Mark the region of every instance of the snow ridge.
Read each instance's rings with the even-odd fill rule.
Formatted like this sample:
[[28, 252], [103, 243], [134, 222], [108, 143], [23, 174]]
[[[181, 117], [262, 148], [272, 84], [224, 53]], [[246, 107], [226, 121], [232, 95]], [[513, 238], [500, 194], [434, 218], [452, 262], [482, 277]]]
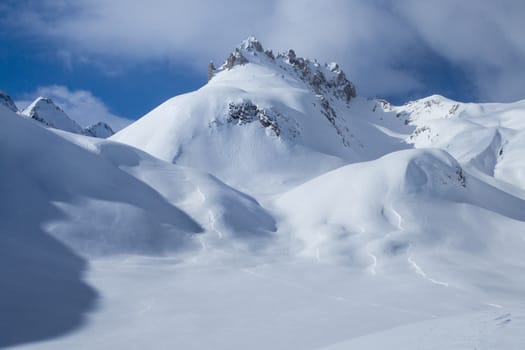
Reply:
[[5, 92], [1, 90], [0, 91], [0, 105], [2, 105], [6, 107], [10, 110], [16, 113], [17, 111], [18, 113], [18, 108], [15, 104], [11, 97]]
[[21, 115], [43, 124], [48, 127], [55, 128], [79, 134], [82, 134], [82, 128], [77, 123], [67, 116], [65, 112], [52, 101], [51, 99], [43, 97], [39, 97], [22, 111]]

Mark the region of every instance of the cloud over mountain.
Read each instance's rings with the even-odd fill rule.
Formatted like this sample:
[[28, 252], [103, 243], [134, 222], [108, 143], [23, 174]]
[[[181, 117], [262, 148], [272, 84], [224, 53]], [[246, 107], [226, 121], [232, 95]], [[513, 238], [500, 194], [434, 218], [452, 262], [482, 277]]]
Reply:
[[[525, 97], [525, 88], [518, 78], [525, 69], [525, 39], [520, 35], [525, 29], [522, 21], [525, 5], [516, 1], [505, 1], [496, 3], [473, 1], [411, 1], [311, 1], [281, 0], [246, 2], [231, 0], [220, 2], [205, 0], [189, 3], [155, 0], [146, 7], [139, 0], [123, 1], [80, 0], [74, 3], [50, 1], [31, 1], [0, 6], [0, 18], [11, 26], [29, 34], [53, 40], [61, 49], [83, 57], [91, 55], [103, 60], [109, 58], [130, 62], [147, 62], [167, 58], [174, 61], [192, 61], [195, 65], [204, 66], [211, 58], [220, 59], [223, 47], [230, 47], [247, 35], [254, 34], [270, 46], [284, 50], [292, 46], [304, 55], [339, 61], [365, 95], [408, 96], [416, 92], [428, 94], [429, 84], [439, 84], [440, 74], [457, 75], [456, 80], [464, 81], [466, 97], [487, 100], [513, 100]], [[16, 20], [7, 15], [14, 7], [18, 14]]]

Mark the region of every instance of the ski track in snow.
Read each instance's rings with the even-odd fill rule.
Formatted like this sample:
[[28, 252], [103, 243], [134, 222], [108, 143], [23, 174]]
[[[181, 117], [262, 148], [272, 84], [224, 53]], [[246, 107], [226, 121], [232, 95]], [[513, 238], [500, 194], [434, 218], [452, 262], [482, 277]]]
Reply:
[[395, 225], [398, 229], [400, 231], [405, 231], [405, 230], [402, 224], [402, 217], [394, 208], [392, 204], [391, 203], [388, 209], [393, 213], [397, 220], [397, 222]]
[[[428, 276], [424, 270], [414, 261], [413, 256], [410, 252], [412, 247], [409, 243], [407, 250], [407, 260], [410, 265], [416, 273], [425, 279], [434, 284], [446, 287], [450, 287], [448, 283], [434, 279]], [[397, 210], [395, 210], [391, 204], [388, 209], [392, 212], [397, 220], [395, 224], [398, 229], [397, 233], [398, 232], [405, 231], [402, 221], [402, 217]]]
[[274, 284], [279, 284], [285, 287], [288, 287], [300, 290], [319, 297], [340, 301], [353, 306], [359, 306], [366, 305], [375, 309], [383, 309], [403, 313], [409, 315], [426, 318], [438, 318], [439, 316], [432, 313], [421, 311], [416, 311], [401, 307], [398, 306], [375, 302], [369, 302], [355, 299], [340, 295], [328, 294], [320, 291], [315, 288], [296, 282], [292, 282], [288, 280], [284, 280], [259, 273], [250, 268], [242, 268], [241, 271], [257, 278], [266, 280]]
[[410, 255], [411, 244], [407, 249], [407, 253], [408, 257], [407, 260], [411, 266], [412, 266], [416, 273], [421, 276], [425, 279], [434, 284], [446, 287], [449, 287], [449, 284], [432, 278], [427, 275], [424, 271], [413, 259], [411, 253]]
[[[209, 220], [211, 230], [217, 234], [217, 235], [220, 239], [224, 238], [224, 234], [217, 228], [216, 223], [216, 218], [214, 212], [210, 209], [209, 208], [207, 212], [208, 214], [208, 222]], [[201, 197], [203, 206], [206, 201], [206, 197], [199, 186], [197, 186], [196, 189], [198, 193]]]

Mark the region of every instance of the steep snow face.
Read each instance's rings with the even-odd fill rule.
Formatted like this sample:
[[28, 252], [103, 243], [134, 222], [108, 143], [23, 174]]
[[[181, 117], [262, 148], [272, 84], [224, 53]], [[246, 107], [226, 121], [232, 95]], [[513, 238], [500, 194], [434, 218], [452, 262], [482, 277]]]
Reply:
[[[271, 51], [264, 51], [261, 44], [252, 38], [240, 45], [214, 74], [206, 86], [194, 92], [172, 98], [111, 138], [144, 150], [164, 160], [194, 167], [211, 173], [230, 184], [253, 193], [274, 193], [347, 163], [383, 155], [388, 150], [405, 148], [400, 133], [404, 126], [397, 123], [395, 132], [377, 116], [372, 124], [366, 117], [377, 107], [376, 102], [356, 97], [355, 89], [336, 64], [326, 65], [298, 57], [292, 51], [274, 56]], [[391, 111], [387, 119], [396, 119]]]
[[434, 95], [427, 98], [412, 102], [404, 106], [394, 107], [398, 117], [416, 128], [407, 141], [417, 147], [433, 147], [447, 150], [462, 164], [473, 171], [504, 181], [521, 188], [525, 189], [525, 163], [522, 158], [516, 156], [516, 149], [522, 149], [525, 129], [525, 101], [503, 104], [494, 103], [486, 104], [462, 103], [450, 100], [438, 95]]
[[6, 93], [5, 92], [0, 90], [0, 105], [2, 105], [14, 112], [18, 112], [18, 109], [11, 97]]
[[107, 138], [113, 135], [115, 133], [114, 132], [111, 127], [107, 124], [103, 122], [99, 122], [89, 127], [84, 129], [83, 132], [86, 135], [95, 137], [100, 138]]
[[79, 134], [83, 132], [82, 128], [74, 120], [70, 119], [62, 109], [54, 104], [52, 100], [44, 97], [39, 97], [21, 112], [21, 115], [30, 118], [43, 124], [46, 126], [67, 131], [70, 132]]

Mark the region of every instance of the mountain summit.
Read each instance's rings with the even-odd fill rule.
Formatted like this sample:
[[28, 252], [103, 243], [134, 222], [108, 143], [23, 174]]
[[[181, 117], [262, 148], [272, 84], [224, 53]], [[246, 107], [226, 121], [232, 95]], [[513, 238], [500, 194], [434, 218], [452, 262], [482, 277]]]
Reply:
[[49, 98], [39, 97], [22, 111], [21, 115], [32, 119], [45, 125], [46, 126], [74, 133], [80, 134], [83, 132], [82, 127], [73, 120], [59, 107]]
[[[227, 58], [219, 68], [212, 70], [209, 82], [199, 90], [170, 99], [133, 124], [114, 135], [111, 139], [143, 149], [164, 160], [198, 168], [216, 175], [242, 188], [254, 188], [252, 173], [266, 174], [266, 185], [300, 182], [351, 161], [369, 159], [385, 153], [384, 147], [388, 145], [388, 149], [399, 148], [399, 141], [365, 122], [360, 115], [363, 110], [370, 112], [376, 102], [357, 97], [355, 88], [337, 63], [321, 64], [314, 60], [299, 57], [294, 50], [275, 54], [270, 50], [265, 50], [262, 44], [251, 36], [242, 42]], [[371, 141], [368, 137], [383, 133], [382, 142]], [[258, 182], [257, 188], [267, 187]]]
[[263, 45], [253, 36], [244, 40], [228, 57], [218, 71], [218, 72], [231, 69], [235, 66], [249, 63], [262, 64], [274, 64], [284, 73], [289, 74], [290, 70], [300, 79], [310, 86], [313, 91], [317, 94], [327, 98], [326, 94], [330, 95], [348, 102], [354, 97], [356, 97], [356, 90], [354, 84], [347, 79], [345, 74], [337, 63], [333, 63], [321, 65], [315, 60], [312, 61], [306, 58], [298, 57], [292, 48], [286, 52], [275, 55], [272, 50], [264, 50]]

